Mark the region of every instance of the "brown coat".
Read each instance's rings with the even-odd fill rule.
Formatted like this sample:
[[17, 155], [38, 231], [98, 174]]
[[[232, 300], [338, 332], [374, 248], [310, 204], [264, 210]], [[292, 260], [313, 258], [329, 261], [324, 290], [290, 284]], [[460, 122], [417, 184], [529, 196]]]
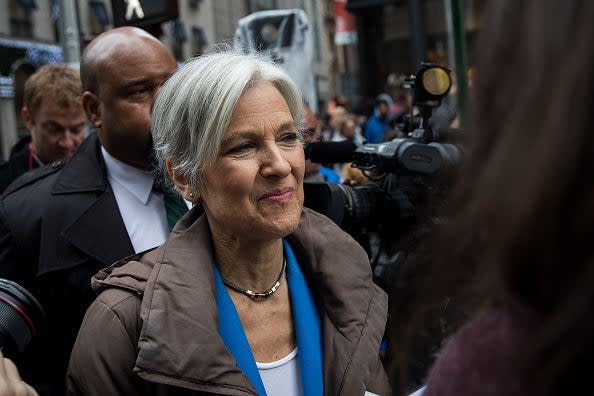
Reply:
[[[149, 252], [123, 260], [102, 271], [93, 278], [93, 287], [100, 295], [88, 310], [71, 356], [67, 384], [69, 394], [99, 395], [170, 394], [203, 394], [256, 395], [256, 391], [236, 365], [218, 333], [214, 281], [212, 269], [213, 253], [207, 220], [193, 209], [183, 218], [163, 245]], [[324, 395], [363, 395], [366, 390], [382, 395], [389, 395], [389, 384], [377, 352], [387, 318], [387, 295], [372, 282], [370, 266], [364, 251], [354, 240], [326, 218], [305, 208], [298, 228], [288, 239], [320, 309], [324, 351]]]

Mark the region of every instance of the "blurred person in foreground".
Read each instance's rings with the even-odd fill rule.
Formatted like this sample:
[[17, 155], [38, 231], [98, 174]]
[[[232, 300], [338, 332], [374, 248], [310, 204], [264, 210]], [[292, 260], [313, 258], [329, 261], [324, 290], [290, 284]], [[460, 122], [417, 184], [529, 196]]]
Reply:
[[[594, 173], [594, 160], [592, 96], [594, 89], [594, 2], [584, 0], [567, 3], [562, 7], [554, 0], [535, 2], [500, 0], [491, 3], [479, 43], [475, 102], [468, 155], [459, 176], [457, 189], [450, 201], [449, 220], [439, 235], [433, 270], [422, 271], [429, 277], [419, 290], [419, 307], [433, 302], [444, 307], [443, 295], [449, 295], [449, 305], [457, 304], [470, 314], [470, 319], [444, 347], [429, 375], [424, 396], [443, 395], [555, 395], [594, 394], [591, 370], [594, 363], [594, 249], [594, 185], [590, 180]], [[411, 327], [409, 335], [419, 334], [419, 328]], [[399, 361], [406, 363], [406, 353]]]
[[94, 39], [86, 48], [81, 58], [81, 77], [84, 85], [83, 104], [88, 117], [96, 131], [89, 135], [69, 161], [29, 172], [9, 187], [0, 202], [0, 277], [15, 281], [29, 290], [45, 309], [48, 323], [46, 332], [35, 337], [20, 359], [15, 361], [24, 379], [44, 395], [63, 395], [70, 353], [85, 312], [96, 296], [91, 288], [90, 279], [99, 270], [122, 258], [154, 247], [162, 243], [169, 233], [167, 205], [163, 196], [153, 190], [155, 177], [150, 172], [152, 165], [150, 127], [150, 112], [155, 95], [160, 86], [177, 68], [177, 63], [165, 46], [153, 36], [138, 28], [125, 27], [108, 31]]
[[4, 191], [10, 183], [24, 173], [31, 170], [58, 160], [69, 159], [85, 137], [86, 116], [82, 106], [82, 85], [79, 74], [66, 65], [44, 65], [26, 80], [24, 88], [24, 105], [21, 110], [21, 116], [27, 128], [31, 134], [18, 140], [11, 150], [9, 160], [0, 165], [0, 192]]
[[92, 279], [99, 296], [86, 314], [71, 357], [68, 379], [70, 393], [89, 395], [124, 394], [178, 394], [184, 390], [193, 394], [274, 395], [363, 395], [366, 390], [386, 396], [390, 390], [379, 356], [379, 346], [384, 330], [387, 311], [387, 297], [372, 281], [370, 264], [364, 251], [353, 239], [325, 217], [303, 207], [304, 152], [299, 133], [303, 120], [303, 105], [299, 91], [286, 73], [276, 66], [253, 56], [227, 52], [205, 55], [190, 61], [164, 84], [154, 105], [152, 129], [155, 149], [160, 163], [183, 196], [197, 206], [182, 218], [166, 242], [158, 249], [121, 261]]

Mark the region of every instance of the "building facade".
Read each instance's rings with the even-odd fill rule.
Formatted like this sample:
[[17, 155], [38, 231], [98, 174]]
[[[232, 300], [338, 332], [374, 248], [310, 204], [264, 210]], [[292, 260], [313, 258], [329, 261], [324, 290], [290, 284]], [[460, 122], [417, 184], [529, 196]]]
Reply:
[[[210, 45], [221, 43], [232, 45], [238, 20], [257, 11], [300, 8], [307, 14], [313, 42], [312, 70], [319, 111], [325, 113], [325, 103], [338, 96], [351, 107], [365, 105], [368, 110], [374, 98], [379, 92], [391, 91], [399, 76], [413, 74], [421, 61], [429, 61], [452, 66], [450, 27], [447, 22], [446, 6], [462, 0], [160, 0], [177, 4], [178, 18], [146, 28], [162, 40], [170, 49], [180, 63], [207, 50]], [[27, 132], [18, 115], [22, 102], [23, 81], [43, 63], [64, 62], [61, 46], [61, 2], [73, 2], [76, 7], [81, 50], [94, 36], [114, 27], [114, 12], [112, 6], [118, 2], [123, 6], [125, 0], [0, 0], [0, 157], [6, 157], [13, 141]], [[463, 0], [465, 38], [467, 42], [469, 65], [473, 63], [472, 50], [487, 0]]]
[[[24, 82], [40, 66], [47, 63], [63, 63], [64, 59], [61, 43], [61, 2], [74, 1], [76, 6], [81, 49], [97, 35], [114, 27], [113, 2], [122, 0], [0, 0], [0, 157], [6, 158], [12, 145], [19, 136], [27, 133], [20, 119], [19, 111], [22, 106], [22, 94]], [[321, 104], [338, 93], [337, 80], [332, 73], [336, 71], [334, 49], [328, 28], [333, 22], [333, 8], [331, 0], [176, 0], [179, 18], [146, 28], [161, 39], [180, 63], [207, 50], [210, 45], [221, 43], [232, 45], [238, 19], [257, 11], [301, 8], [307, 15], [312, 33], [314, 53], [312, 65], [318, 100]]]
[[469, 65], [473, 64], [473, 47], [477, 34], [480, 29], [487, 0], [347, 0], [347, 9], [356, 16], [357, 32], [359, 38], [358, 55], [360, 62], [360, 95], [369, 98], [390, 89], [390, 76], [415, 74], [421, 62], [431, 62], [453, 67], [451, 27], [448, 23], [447, 6], [456, 3], [462, 4], [463, 16], [464, 39]]

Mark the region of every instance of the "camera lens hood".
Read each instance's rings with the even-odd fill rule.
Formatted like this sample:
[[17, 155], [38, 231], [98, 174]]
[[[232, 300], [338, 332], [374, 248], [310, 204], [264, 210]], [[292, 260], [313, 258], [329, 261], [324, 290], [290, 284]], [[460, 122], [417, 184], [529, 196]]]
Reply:
[[0, 279], [0, 348], [22, 352], [31, 340], [33, 336], [39, 332], [41, 327], [45, 324], [45, 314], [43, 308], [31, 293], [18, 284], [12, 281], [4, 279]]

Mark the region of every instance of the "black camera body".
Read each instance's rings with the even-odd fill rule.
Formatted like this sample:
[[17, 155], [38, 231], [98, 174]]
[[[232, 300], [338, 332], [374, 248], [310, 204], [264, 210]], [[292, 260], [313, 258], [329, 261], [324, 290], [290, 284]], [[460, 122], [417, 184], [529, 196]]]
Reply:
[[449, 175], [463, 159], [463, 149], [457, 143], [462, 133], [458, 130], [432, 128], [429, 121], [435, 108], [439, 106], [451, 88], [450, 69], [432, 64], [423, 64], [418, 73], [409, 79], [413, 95], [413, 103], [420, 113], [407, 115], [402, 119], [408, 120], [402, 125], [406, 137], [379, 144], [362, 144], [352, 152], [351, 166], [358, 168], [368, 177], [369, 182], [355, 186], [321, 183], [305, 183], [305, 205], [327, 216], [349, 233], [366, 249], [373, 267], [377, 283], [386, 289], [395, 267], [405, 259], [406, 253], [398, 242], [417, 225], [421, 216], [431, 216], [431, 210], [426, 207], [426, 202], [443, 202], [449, 191]]

